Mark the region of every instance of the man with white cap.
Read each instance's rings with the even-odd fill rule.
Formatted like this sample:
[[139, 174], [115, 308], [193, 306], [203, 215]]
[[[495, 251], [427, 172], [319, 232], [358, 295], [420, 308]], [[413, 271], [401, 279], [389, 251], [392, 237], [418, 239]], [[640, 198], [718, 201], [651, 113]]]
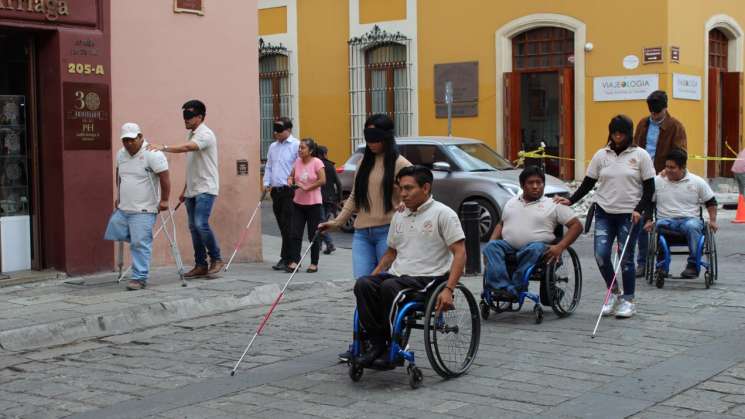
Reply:
[[[163, 152], [147, 150], [147, 144], [138, 125], [134, 123], [125, 123], [121, 129], [121, 140], [124, 147], [118, 151], [116, 160], [118, 197], [115, 204], [116, 209], [109, 222], [104, 239], [129, 242], [132, 260], [132, 276], [127, 286], [127, 290], [138, 290], [146, 287], [148, 278], [154, 225], [158, 211], [167, 210], [170, 191], [170, 183], [167, 160]], [[160, 182], [151, 182], [151, 176], [156, 176]]]

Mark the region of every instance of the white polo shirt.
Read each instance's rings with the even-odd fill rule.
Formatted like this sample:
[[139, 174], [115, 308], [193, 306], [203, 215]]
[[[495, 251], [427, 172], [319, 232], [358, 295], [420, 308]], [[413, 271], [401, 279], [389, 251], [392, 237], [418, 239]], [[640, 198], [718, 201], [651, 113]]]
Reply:
[[[132, 157], [124, 147], [118, 151], [116, 163], [119, 175], [119, 209], [128, 212], [136, 212], [157, 213], [160, 196], [160, 189], [158, 177], [153, 173], [160, 173], [168, 170], [168, 163], [164, 154], [159, 151], [147, 151], [147, 141], [143, 141], [140, 150]], [[153, 185], [155, 189], [155, 195], [153, 191]], [[149, 179], [153, 181], [152, 186]]]
[[576, 216], [574, 212], [570, 207], [554, 203], [553, 200], [544, 196], [535, 201], [528, 202], [521, 196], [511, 198], [504, 206], [502, 218], [502, 238], [515, 249], [519, 249], [532, 242], [551, 243], [555, 238], [554, 231], [558, 225], [565, 225]]
[[695, 217], [699, 217], [699, 208], [701, 204], [713, 198], [714, 194], [707, 182], [702, 178], [687, 171], [684, 176], [680, 181], [672, 181], [666, 178], [659, 176], [655, 176], [655, 192], [654, 199], [657, 204], [657, 214], [658, 218], [672, 218]]
[[637, 146], [630, 146], [619, 155], [608, 146], [598, 150], [593, 157], [588, 167], [587, 176], [598, 180], [598, 185], [594, 200], [606, 213], [619, 214], [631, 213], [638, 204], [642, 196], [642, 184], [644, 180], [651, 179], [656, 175], [653, 163], [647, 151]]
[[219, 189], [219, 181], [218, 158], [217, 140], [212, 130], [202, 123], [192, 132], [188, 136], [189, 141], [196, 143], [200, 150], [187, 153], [186, 166], [186, 186], [185, 197], [193, 197], [202, 193], [206, 193], [214, 195], [218, 195]]
[[450, 208], [431, 197], [414, 212], [407, 209], [402, 212], [396, 212], [391, 221], [387, 241], [389, 247], [397, 250], [397, 256], [388, 272], [394, 275], [401, 276], [440, 276], [449, 273], [453, 259], [449, 246], [465, 238], [458, 215]]

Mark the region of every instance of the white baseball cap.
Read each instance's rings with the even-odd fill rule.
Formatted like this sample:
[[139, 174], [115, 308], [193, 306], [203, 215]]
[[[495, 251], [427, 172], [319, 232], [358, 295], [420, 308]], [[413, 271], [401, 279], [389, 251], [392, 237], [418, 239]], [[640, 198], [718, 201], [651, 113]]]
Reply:
[[124, 123], [121, 128], [121, 134], [120, 139], [129, 138], [135, 138], [142, 133], [141, 132], [139, 125], [135, 123]]

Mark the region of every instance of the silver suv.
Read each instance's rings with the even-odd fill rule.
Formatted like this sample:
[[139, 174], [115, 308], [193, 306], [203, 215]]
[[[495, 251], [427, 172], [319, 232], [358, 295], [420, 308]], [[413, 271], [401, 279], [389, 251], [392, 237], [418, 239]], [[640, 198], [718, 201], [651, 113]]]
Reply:
[[[478, 202], [480, 208], [480, 233], [482, 242], [488, 240], [495, 226], [501, 217], [501, 210], [507, 201], [521, 192], [519, 184], [519, 175], [521, 171], [481, 141], [473, 139], [452, 137], [404, 137], [396, 139], [400, 153], [413, 164], [423, 165], [431, 169], [434, 175], [433, 195], [435, 199], [449, 206], [460, 214], [463, 202], [470, 201]], [[343, 166], [338, 169], [345, 197], [351, 192], [354, 174], [363, 154], [364, 146], [360, 146], [350, 157]], [[556, 195], [568, 197], [569, 191], [565, 184], [557, 178], [547, 175], [546, 180], [545, 195], [550, 197]], [[343, 231], [352, 231], [353, 218], [344, 226]]]

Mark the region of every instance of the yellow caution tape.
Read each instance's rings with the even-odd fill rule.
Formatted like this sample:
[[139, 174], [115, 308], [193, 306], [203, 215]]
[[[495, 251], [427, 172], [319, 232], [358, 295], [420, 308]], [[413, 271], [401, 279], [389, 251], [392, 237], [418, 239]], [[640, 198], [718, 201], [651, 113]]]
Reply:
[[729, 151], [735, 156], [739, 155], [738, 154], [738, 152], [732, 149], [730, 145], [727, 143], [725, 143], [726, 146]]
[[[575, 161], [576, 159], [565, 157], [557, 156], [545, 153], [545, 147], [540, 147], [532, 151], [518, 151], [518, 158], [513, 163], [519, 166], [524, 165], [524, 160], [528, 158], [537, 159], [553, 159], [571, 161]], [[732, 157], [704, 156], [693, 154], [688, 157], [689, 160], [725, 161], [735, 161], [739, 158]], [[727, 144], [726, 144], [729, 151], [736, 155], [738, 154]], [[589, 163], [589, 160], [584, 161]]]
[[692, 155], [689, 155], [688, 158], [690, 160], [696, 160], [717, 161], [734, 161], [739, 160], [736, 158], [726, 157], [708, 156], [694, 155], [696, 154]]

